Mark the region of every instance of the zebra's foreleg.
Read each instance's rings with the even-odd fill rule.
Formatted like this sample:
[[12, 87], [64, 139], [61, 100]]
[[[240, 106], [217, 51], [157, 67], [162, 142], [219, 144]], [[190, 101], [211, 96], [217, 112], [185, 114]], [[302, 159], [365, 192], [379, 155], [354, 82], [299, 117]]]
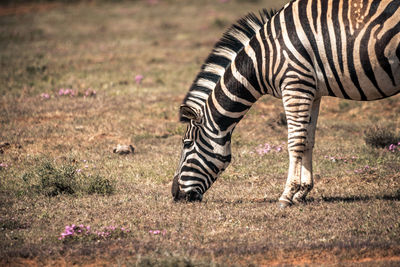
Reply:
[[[310, 121], [312, 113], [318, 114], [318, 112], [312, 112], [318, 109], [319, 105], [319, 101], [316, 101], [314, 106], [314, 90], [288, 90], [283, 93], [283, 102], [288, 124], [288, 141], [289, 163], [288, 177], [286, 183], [284, 191], [279, 200], [281, 207], [285, 207], [293, 204], [293, 199], [296, 194], [300, 192], [295, 199], [297, 201], [307, 194], [312, 187], [312, 183], [311, 158], [314, 135], [315, 128]], [[304, 173], [306, 179], [302, 180], [302, 173]]]
[[313, 181], [312, 158], [312, 154], [315, 142], [315, 133], [319, 111], [320, 104], [321, 98], [316, 99], [312, 105], [312, 110], [310, 120], [307, 131], [307, 140], [305, 149], [304, 154], [302, 160], [301, 172], [300, 181], [300, 189], [295, 194], [293, 198], [293, 202], [297, 203], [304, 202], [307, 195], [313, 188]]

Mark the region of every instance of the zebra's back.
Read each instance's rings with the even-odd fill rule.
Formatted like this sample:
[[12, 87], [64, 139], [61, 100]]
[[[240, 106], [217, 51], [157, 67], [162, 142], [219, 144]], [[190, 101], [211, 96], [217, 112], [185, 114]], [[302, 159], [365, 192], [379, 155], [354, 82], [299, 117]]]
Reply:
[[315, 80], [318, 94], [322, 96], [327, 95], [356, 100], [376, 100], [397, 94], [400, 90], [400, 0], [355, 0], [351, 1], [339, 0], [298, 0], [290, 3], [271, 20], [272, 28], [275, 26], [274, 32], [282, 51], [286, 54], [288, 67], [313, 76]]

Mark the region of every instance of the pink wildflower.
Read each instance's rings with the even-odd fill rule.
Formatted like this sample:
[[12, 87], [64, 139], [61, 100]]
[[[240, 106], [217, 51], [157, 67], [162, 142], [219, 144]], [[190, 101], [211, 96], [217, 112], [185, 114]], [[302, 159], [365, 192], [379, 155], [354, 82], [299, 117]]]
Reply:
[[75, 90], [74, 90], [67, 88], [68, 89], [60, 88], [58, 94], [61, 96], [75, 96], [76, 94]]
[[256, 150], [257, 154], [262, 155], [275, 151], [276, 152], [281, 152], [283, 150], [282, 146], [276, 145], [271, 145], [267, 143], [263, 144], [261, 144], [257, 146]]
[[8, 166], [9, 165], [3, 162], [1, 163], [0, 164], [0, 169], [3, 168], [7, 168]]
[[96, 91], [91, 89], [92, 88], [90, 88], [86, 90], [84, 94], [84, 97], [87, 97], [96, 96], [97, 92]]
[[154, 235], [158, 235], [162, 234], [164, 236], [166, 234], [166, 230], [164, 229], [165, 230], [160, 231], [162, 230], [149, 230], [149, 233]]
[[50, 97], [50, 95], [46, 93], [43, 93], [39, 96], [43, 99], [49, 99]]
[[393, 144], [390, 145], [388, 149], [389, 151], [394, 152], [397, 150], [399, 150], [400, 152], [400, 143], [399, 141], [397, 145]]
[[144, 76], [139, 74], [140, 75], [136, 75], [135, 80], [136, 84], [141, 84], [142, 80], [143, 80]]

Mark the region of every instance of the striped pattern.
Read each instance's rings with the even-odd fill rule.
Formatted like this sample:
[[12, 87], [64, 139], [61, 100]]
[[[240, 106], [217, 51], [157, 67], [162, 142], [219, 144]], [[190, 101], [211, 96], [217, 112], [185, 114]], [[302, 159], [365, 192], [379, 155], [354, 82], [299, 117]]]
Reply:
[[400, 0], [297, 0], [289, 3], [277, 13], [262, 11], [260, 20], [252, 13], [233, 25], [216, 45], [193, 83], [181, 107], [181, 120], [189, 122], [185, 136], [181, 159], [173, 184], [172, 192], [175, 199], [201, 200], [202, 195], [229, 164], [231, 155], [230, 146], [231, 135], [236, 125], [243, 117], [255, 101], [265, 93], [282, 99], [288, 123], [289, 171], [285, 189], [280, 199], [282, 206], [302, 201], [313, 187], [312, 170], [312, 152], [321, 96], [329, 96], [364, 101], [386, 98], [400, 92]]
[[247, 46], [251, 38], [257, 33], [276, 11], [261, 10], [259, 19], [255, 14], [249, 14], [245, 17], [241, 19], [229, 29], [217, 43], [201, 68], [200, 72], [197, 76], [183, 102], [185, 104], [199, 109], [204, 105], [210, 94], [213, 91], [228, 67], [234, 62], [237, 55], [243, 48]]

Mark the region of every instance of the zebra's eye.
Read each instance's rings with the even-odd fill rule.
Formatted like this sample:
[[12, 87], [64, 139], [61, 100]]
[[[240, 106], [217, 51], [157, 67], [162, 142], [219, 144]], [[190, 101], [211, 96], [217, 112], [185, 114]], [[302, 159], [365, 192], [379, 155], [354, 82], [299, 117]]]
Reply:
[[188, 148], [192, 146], [193, 144], [193, 140], [185, 139], [184, 138], [183, 143], [184, 148]]

